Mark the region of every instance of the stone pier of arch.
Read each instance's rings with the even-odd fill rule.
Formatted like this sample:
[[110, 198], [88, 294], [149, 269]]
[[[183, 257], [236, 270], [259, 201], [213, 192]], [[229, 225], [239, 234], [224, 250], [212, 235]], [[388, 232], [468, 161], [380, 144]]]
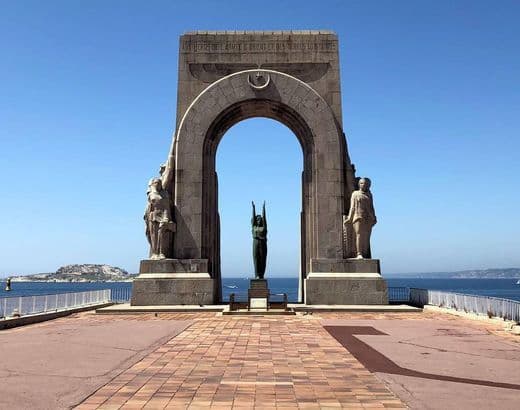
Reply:
[[168, 158], [174, 166], [171, 170], [173, 207], [172, 211], [176, 224], [173, 243], [165, 260], [141, 260], [140, 275], [134, 280], [131, 304], [135, 306], [193, 304], [211, 304], [221, 302], [220, 239], [220, 220], [218, 210], [218, 178], [215, 165], [217, 147], [224, 133], [237, 122], [254, 117], [265, 117], [280, 121], [293, 131], [302, 147], [303, 155], [301, 237], [300, 288], [304, 303], [323, 305], [388, 304], [386, 283], [380, 275], [380, 262], [376, 259], [354, 260], [352, 233], [343, 229], [343, 217], [348, 213], [351, 194], [355, 188], [355, 169], [349, 157], [342, 121], [338, 45], [337, 35], [329, 31], [227, 32], [190, 32], [180, 37], [176, 128]]

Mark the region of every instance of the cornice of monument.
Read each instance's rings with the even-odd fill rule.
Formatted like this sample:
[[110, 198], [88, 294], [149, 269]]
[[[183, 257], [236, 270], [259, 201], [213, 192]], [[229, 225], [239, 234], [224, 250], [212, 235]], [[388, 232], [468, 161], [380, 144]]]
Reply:
[[331, 35], [338, 36], [335, 32], [331, 30], [323, 30], [267, 30], [263, 31], [249, 30], [222, 30], [218, 31], [208, 30], [200, 30], [188, 31], [183, 34], [183, 36], [192, 35], [271, 35], [316, 35]]

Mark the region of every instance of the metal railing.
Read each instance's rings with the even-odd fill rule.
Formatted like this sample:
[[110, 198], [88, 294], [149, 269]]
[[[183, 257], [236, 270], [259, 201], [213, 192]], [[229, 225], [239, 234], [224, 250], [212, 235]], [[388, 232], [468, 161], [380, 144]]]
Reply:
[[116, 303], [122, 303], [129, 302], [131, 298], [132, 292], [132, 288], [130, 287], [127, 287], [123, 288], [111, 289], [111, 296], [110, 301]]
[[406, 287], [388, 287], [388, 295], [389, 303], [408, 303], [410, 299], [410, 288]]
[[421, 307], [427, 305], [431, 305], [453, 309], [460, 311], [475, 313], [479, 315], [485, 315], [489, 317], [498, 317], [507, 320], [511, 320], [520, 323], [520, 302], [501, 298], [472, 295], [424, 289], [410, 288], [410, 304]]
[[0, 298], [0, 317], [4, 318], [9, 317], [13, 317], [65, 310], [110, 302], [111, 298], [111, 292], [108, 288], [104, 290], [99, 290], [80, 292], [42, 295], [11, 297]]
[[[388, 297], [390, 303], [409, 303], [410, 297], [410, 287], [388, 287]], [[241, 290], [242, 291], [233, 292], [234, 296], [234, 303], [243, 302], [247, 302], [248, 296], [247, 291]], [[225, 303], [231, 300], [231, 298], [228, 299], [224, 298], [223, 301]], [[295, 301], [290, 303], [296, 303]]]

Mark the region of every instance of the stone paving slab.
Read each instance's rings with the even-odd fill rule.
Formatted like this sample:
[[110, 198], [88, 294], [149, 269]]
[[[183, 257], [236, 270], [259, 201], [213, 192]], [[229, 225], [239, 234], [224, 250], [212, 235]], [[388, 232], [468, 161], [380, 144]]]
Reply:
[[144, 320], [140, 317], [105, 317], [101, 319], [89, 312], [76, 314], [67, 317], [32, 325], [0, 331], [0, 409], [66, 409], [78, 403], [133, 364], [186, 328], [191, 322], [184, 316], [175, 321], [166, 321], [150, 316]]
[[[321, 322], [325, 327], [352, 328], [373, 328], [381, 334], [359, 334], [354, 337], [371, 348], [359, 360], [382, 380], [407, 404], [413, 409], [470, 409], [479, 408], [518, 409], [520, 400], [520, 337], [505, 333], [503, 324], [478, 322], [440, 313], [430, 314], [423, 313], [419, 318], [386, 315], [383, 320], [375, 315], [351, 315], [348, 319], [343, 315], [321, 315]], [[383, 356], [378, 358], [379, 363], [373, 362], [377, 353]]]
[[[219, 304], [221, 305], [160, 305], [138, 306], [132, 306], [128, 303], [121, 303], [97, 309], [95, 313], [104, 314], [121, 314], [144, 313], [160, 313], [189, 312], [193, 313], [204, 312], [223, 312], [228, 315], [229, 309], [229, 305]], [[414, 307], [407, 305], [307, 305], [299, 303], [289, 303], [288, 307], [291, 311], [314, 312], [387, 312], [399, 312], [403, 313], [410, 312], [422, 312], [421, 308]], [[273, 312], [277, 309], [270, 309]]]
[[293, 304], [288, 304], [288, 306], [296, 311], [309, 312], [358, 312], [369, 313], [378, 312], [405, 313], [412, 312], [421, 313], [423, 309], [404, 304], [400, 305], [315, 305]]
[[106, 307], [101, 308], [96, 310], [96, 313], [101, 314], [125, 314], [125, 315], [137, 313], [163, 313], [202, 312], [222, 312], [229, 305], [159, 305], [137, 306], [133, 306], [128, 303], [124, 303], [120, 304], [116, 304]]

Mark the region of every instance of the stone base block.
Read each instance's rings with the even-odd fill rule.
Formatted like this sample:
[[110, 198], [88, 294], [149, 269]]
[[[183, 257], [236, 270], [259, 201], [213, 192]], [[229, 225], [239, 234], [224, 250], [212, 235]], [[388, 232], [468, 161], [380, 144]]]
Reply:
[[205, 305], [217, 303], [216, 298], [217, 292], [215, 279], [208, 278], [167, 278], [163, 277], [159, 278], [155, 277], [146, 277], [146, 275], [139, 275], [133, 282], [131, 302], [131, 306], [172, 305]]
[[140, 264], [140, 269], [139, 273], [191, 273], [201, 273], [208, 272], [208, 259], [167, 259], [169, 258], [157, 260], [149, 259], [142, 260]]
[[324, 273], [328, 272], [333, 273], [337, 272], [352, 273], [380, 273], [380, 261], [377, 259], [363, 259], [349, 258], [347, 259], [311, 259], [311, 272], [320, 273]]
[[257, 289], [268, 290], [268, 283], [266, 279], [250, 279], [250, 285], [249, 289]]
[[341, 277], [338, 273], [333, 277], [325, 277], [321, 276], [317, 277], [308, 277], [305, 281], [305, 303], [308, 305], [388, 305], [388, 293], [386, 281], [380, 277]]

